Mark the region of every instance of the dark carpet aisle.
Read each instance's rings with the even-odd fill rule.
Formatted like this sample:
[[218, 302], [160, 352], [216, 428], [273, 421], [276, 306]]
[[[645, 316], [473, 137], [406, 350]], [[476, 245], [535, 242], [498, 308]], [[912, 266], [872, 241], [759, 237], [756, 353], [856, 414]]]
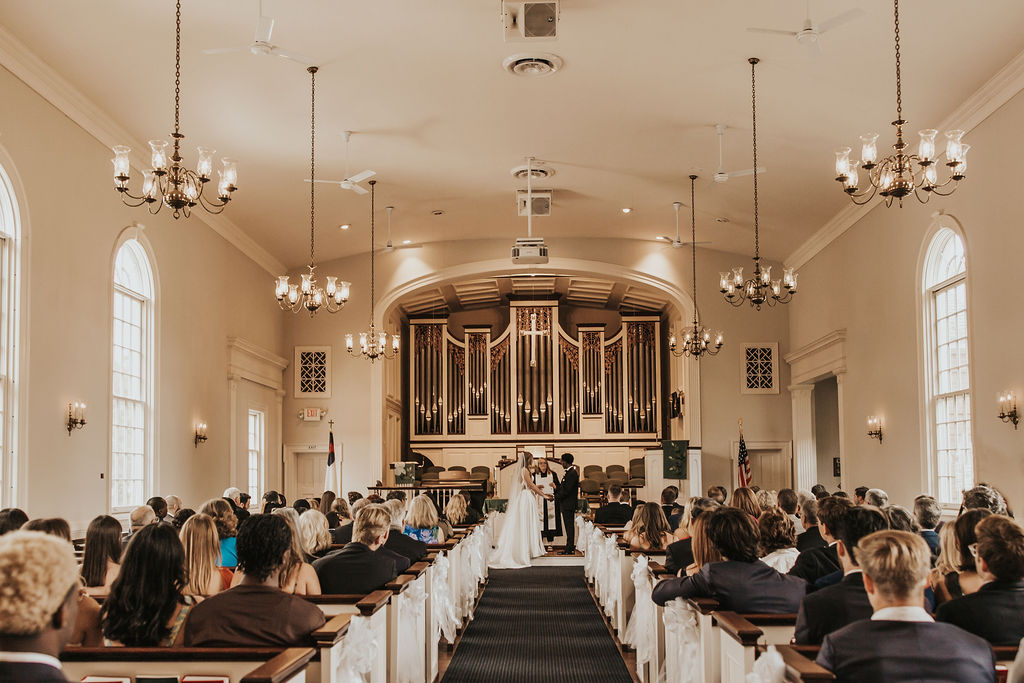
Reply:
[[491, 683], [556, 681], [560, 683], [628, 683], [631, 679], [624, 663], [587, 588], [582, 567], [556, 567], [515, 570], [490, 570], [488, 584], [477, 608], [475, 618], [467, 628], [443, 679], [444, 683], [483, 682]]

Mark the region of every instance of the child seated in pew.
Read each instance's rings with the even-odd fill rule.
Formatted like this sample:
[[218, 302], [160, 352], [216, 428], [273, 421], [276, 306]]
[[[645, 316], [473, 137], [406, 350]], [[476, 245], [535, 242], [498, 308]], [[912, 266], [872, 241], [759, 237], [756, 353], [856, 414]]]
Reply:
[[646, 503], [637, 507], [634, 513], [631, 526], [623, 535], [623, 539], [629, 542], [631, 550], [664, 551], [674, 540], [668, 522], [662, 507], [656, 503]]
[[798, 554], [795, 544], [796, 531], [794, 523], [784, 511], [778, 508], [771, 508], [763, 512], [758, 520], [758, 526], [760, 537], [760, 547], [761, 561], [776, 570], [785, 573], [790, 570], [796, 561]]
[[672, 599], [702, 597], [713, 598], [719, 602], [722, 609], [745, 613], [795, 613], [806, 591], [806, 583], [799, 579], [785, 575], [769, 567], [758, 559], [759, 532], [750, 514], [738, 508], [724, 507], [701, 516], [707, 537], [722, 555], [723, 561], [706, 563], [700, 570], [691, 576], [661, 580], [655, 587], [652, 596], [655, 603], [662, 606]]
[[135, 647], [168, 647], [182, 644], [182, 626], [196, 603], [195, 598], [183, 594], [185, 583], [184, 549], [172, 525], [150, 524], [133, 534], [122, 559], [121, 570], [101, 608], [100, 615], [105, 644]]
[[949, 624], [936, 623], [924, 609], [924, 591], [930, 566], [930, 549], [920, 536], [911, 532], [886, 530], [871, 534], [861, 539], [854, 552], [864, 574], [864, 585], [874, 612], [871, 618], [857, 621], [825, 637], [816, 662], [836, 675], [838, 683], [915, 680], [989, 682], [996, 681], [994, 654], [986, 641]]
[[286, 646], [304, 645], [310, 643], [310, 634], [326, 622], [321, 609], [299, 597], [283, 592], [279, 586], [283, 565], [292, 548], [292, 533], [286, 520], [278, 515], [256, 514], [247, 519], [238, 532], [237, 541], [238, 566], [244, 577], [239, 585], [205, 600], [194, 608], [185, 622], [185, 646], [218, 647]]
[[71, 544], [53, 536], [31, 531], [12, 531], [0, 537], [0, 584], [3, 588], [3, 598], [0, 602], [0, 681], [34, 681], [65, 682], [58, 657], [71, 638], [81, 593], [78, 568]]

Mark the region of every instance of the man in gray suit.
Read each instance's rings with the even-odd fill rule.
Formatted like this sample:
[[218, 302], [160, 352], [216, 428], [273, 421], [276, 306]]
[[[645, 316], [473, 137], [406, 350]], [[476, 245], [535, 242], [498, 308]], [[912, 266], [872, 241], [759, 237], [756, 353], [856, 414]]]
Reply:
[[930, 551], [924, 540], [915, 533], [888, 530], [876, 532], [863, 538], [856, 547], [855, 555], [864, 573], [864, 586], [874, 612], [871, 618], [855, 622], [825, 637], [816, 662], [836, 675], [838, 683], [910, 680], [996, 682], [994, 654], [986, 641], [950, 624], [936, 623], [924, 608], [924, 591], [930, 567]]

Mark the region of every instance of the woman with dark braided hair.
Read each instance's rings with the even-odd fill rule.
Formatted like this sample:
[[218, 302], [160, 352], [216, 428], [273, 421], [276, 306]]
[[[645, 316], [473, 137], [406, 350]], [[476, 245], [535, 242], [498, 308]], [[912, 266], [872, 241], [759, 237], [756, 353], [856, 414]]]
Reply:
[[121, 569], [101, 609], [100, 618], [105, 644], [135, 647], [174, 646], [181, 644], [183, 635], [182, 627], [194, 603], [192, 597], [183, 595], [185, 585], [184, 550], [175, 530], [171, 525], [151, 524], [136, 532], [129, 543], [122, 558]]

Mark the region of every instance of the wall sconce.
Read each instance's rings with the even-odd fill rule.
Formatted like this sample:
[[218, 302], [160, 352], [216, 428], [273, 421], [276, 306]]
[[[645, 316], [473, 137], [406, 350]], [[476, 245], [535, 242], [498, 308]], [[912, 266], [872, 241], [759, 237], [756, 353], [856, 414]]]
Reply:
[[880, 444], [883, 439], [882, 426], [880, 418], [873, 416], [869, 416], [867, 419], [867, 435], [871, 438], [877, 438]]
[[999, 396], [999, 412], [998, 417], [1004, 423], [1008, 422], [1013, 424], [1015, 431], [1018, 427], [1019, 419], [1019, 414], [1017, 409], [1015, 393], [1008, 391]]
[[69, 437], [73, 430], [82, 428], [86, 423], [86, 404], [81, 402], [69, 403], [66, 425]]
[[206, 442], [208, 438], [207, 433], [207, 423], [197, 423], [194, 434], [194, 447], [197, 448], [200, 442]]

